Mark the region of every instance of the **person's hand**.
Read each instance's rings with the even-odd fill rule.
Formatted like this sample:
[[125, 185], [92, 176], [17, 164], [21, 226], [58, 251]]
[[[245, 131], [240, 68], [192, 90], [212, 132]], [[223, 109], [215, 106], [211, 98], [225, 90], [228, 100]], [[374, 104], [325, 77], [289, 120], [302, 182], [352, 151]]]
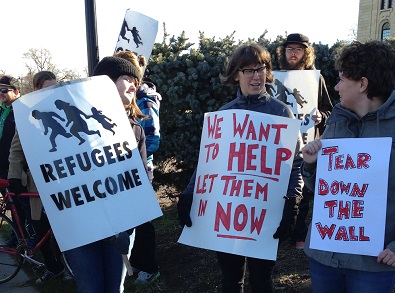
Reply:
[[193, 194], [182, 194], [179, 196], [179, 200], [177, 204], [178, 218], [179, 222], [182, 227], [185, 225], [188, 227], [192, 227], [192, 222], [190, 217], [190, 213], [193, 199]]
[[282, 219], [280, 222], [279, 226], [273, 236], [274, 239], [279, 239], [280, 242], [284, 241], [290, 237], [292, 226], [295, 220], [296, 212], [295, 205], [295, 201], [289, 198], [286, 198], [286, 199], [283, 211]]
[[115, 247], [120, 253], [120, 254], [125, 255], [129, 253], [130, 239], [129, 234], [126, 232], [122, 232], [109, 238], [109, 240]]
[[319, 110], [317, 109], [316, 108], [315, 114], [311, 115], [311, 118], [314, 122], [315, 120], [315, 125], [316, 125], [320, 124], [322, 120], [322, 116]]
[[15, 194], [16, 195], [26, 192], [26, 187], [23, 186], [22, 183], [21, 179], [15, 178], [10, 178], [9, 180], [8, 178], [9, 186], [9, 190]]
[[378, 263], [383, 262], [381, 263], [386, 264], [390, 266], [395, 266], [395, 253], [393, 252], [388, 248], [386, 248], [378, 255], [377, 260]]
[[317, 160], [319, 150], [322, 148], [322, 144], [320, 139], [316, 139], [316, 140], [310, 142], [305, 145], [302, 149], [303, 160], [307, 163], [315, 163]]

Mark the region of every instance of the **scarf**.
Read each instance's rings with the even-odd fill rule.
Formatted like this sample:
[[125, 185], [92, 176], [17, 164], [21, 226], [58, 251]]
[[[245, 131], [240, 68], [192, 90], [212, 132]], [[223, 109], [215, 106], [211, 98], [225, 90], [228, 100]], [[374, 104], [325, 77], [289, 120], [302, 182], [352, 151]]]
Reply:
[[10, 113], [11, 107], [8, 107], [3, 104], [0, 104], [0, 139], [2, 138], [3, 130], [6, 119]]

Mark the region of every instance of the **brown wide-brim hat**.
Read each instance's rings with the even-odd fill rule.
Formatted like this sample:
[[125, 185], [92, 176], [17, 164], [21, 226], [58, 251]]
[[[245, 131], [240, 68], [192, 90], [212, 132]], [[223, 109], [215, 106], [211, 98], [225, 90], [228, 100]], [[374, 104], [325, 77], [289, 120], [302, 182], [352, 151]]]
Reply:
[[309, 38], [306, 36], [302, 34], [298, 33], [294, 33], [288, 35], [286, 40], [283, 45], [285, 47], [289, 44], [298, 44], [302, 45], [307, 48], [309, 45]]

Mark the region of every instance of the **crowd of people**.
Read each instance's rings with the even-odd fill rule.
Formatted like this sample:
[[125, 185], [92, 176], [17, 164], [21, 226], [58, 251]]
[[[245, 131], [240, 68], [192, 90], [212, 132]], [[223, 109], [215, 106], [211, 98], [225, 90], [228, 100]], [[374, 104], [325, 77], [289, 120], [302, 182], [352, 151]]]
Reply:
[[[335, 66], [339, 73], [339, 81], [335, 87], [340, 96], [340, 102], [334, 105], [326, 87], [324, 78], [321, 74], [318, 81], [317, 108], [311, 115], [315, 131], [313, 139], [304, 144], [298, 134], [286, 194], [280, 195], [284, 200], [280, 223], [272, 237], [280, 244], [290, 238], [297, 249], [303, 249], [308, 257], [313, 292], [392, 292], [395, 279], [395, 215], [393, 211], [395, 182], [390, 181], [395, 171], [395, 144], [392, 143], [390, 156], [387, 197], [384, 247], [377, 256], [371, 256], [310, 248], [311, 232], [308, 217], [314, 196], [318, 154], [322, 146], [321, 139], [394, 137], [395, 101], [395, 51], [387, 44], [379, 41], [353, 42], [344, 47], [336, 60]], [[136, 276], [135, 284], [148, 284], [160, 277], [160, 269], [155, 257], [156, 242], [154, 224], [148, 222], [116, 235], [66, 251], [78, 292], [123, 292], [127, 269], [122, 256], [126, 254]], [[106, 75], [112, 80], [118, 91], [117, 99], [121, 100], [138, 145], [138, 149], [150, 182], [154, 180], [154, 166], [153, 155], [159, 149], [160, 135], [159, 111], [162, 98], [152, 81], [144, 77], [144, 68], [147, 64], [144, 58], [128, 51], [120, 51], [111, 56], [104, 57], [96, 66], [92, 76]], [[220, 79], [223, 85], [236, 88], [235, 99], [221, 107], [218, 111], [242, 109], [294, 119], [295, 115], [288, 105], [271, 95], [268, 86], [274, 79], [271, 56], [267, 49], [257, 43], [249, 42], [239, 46], [229, 58]], [[13, 114], [12, 103], [22, 95], [13, 76], [0, 77], [0, 143], [2, 151], [0, 157], [0, 177], [9, 180], [11, 191], [17, 194], [27, 191], [33, 192], [37, 191], [23, 152]], [[273, 275], [276, 261], [217, 251], [217, 260], [222, 275], [221, 284], [223, 293], [244, 292], [246, 272], [248, 268], [249, 292], [274, 292]], [[285, 41], [276, 51], [281, 70], [315, 70], [315, 54], [307, 36], [299, 33], [288, 34]], [[23, 220], [32, 245], [50, 225], [40, 199], [28, 202], [18, 199], [18, 210]], [[57, 277], [70, 278], [65, 272], [56, 241], [53, 236], [51, 242], [41, 248], [47, 270], [36, 280], [36, 284], [43, 284]], [[196, 182], [196, 169], [189, 183], [180, 195], [177, 205], [178, 217], [181, 226], [193, 227], [191, 210]], [[34, 89], [39, 90], [57, 83], [56, 76], [52, 72], [42, 71], [33, 77]], [[9, 245], [15, 245], [14, 235], [10, 235]]]

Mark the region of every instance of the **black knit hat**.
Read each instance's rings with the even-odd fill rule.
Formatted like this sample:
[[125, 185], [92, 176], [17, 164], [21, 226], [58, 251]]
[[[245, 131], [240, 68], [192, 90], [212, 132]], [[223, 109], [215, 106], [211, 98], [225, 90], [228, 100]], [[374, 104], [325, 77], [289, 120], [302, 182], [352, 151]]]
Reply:
[[296, 44], [300, 44], [307, 48], [309, 45], [308, 46], [309, 39], [308, 37], [302, 34], [298, 33], [294, 33], [288, 35], [286, 40], [283, 45], [284, 47], [288, 45], [289, 44], [295, 43]]
[[14, 78], [10, 76], [5, 75], [0, 78], [0, 86], [6, 86], [11, 87], [16, 90], [17, 88], [18, 90], [18, 83], [17, 79]]
[[136, 78], [140, 81], [141, 79], [141, 75], [139, 71], [132, 63], [125, 59], [119, 57], [109, 56], [103, 58], [97, 65], [93, 72], [93, 76], [104, 75], [108, 76], [115, 82], [119, 76], [124, 75], [132, 76]]

